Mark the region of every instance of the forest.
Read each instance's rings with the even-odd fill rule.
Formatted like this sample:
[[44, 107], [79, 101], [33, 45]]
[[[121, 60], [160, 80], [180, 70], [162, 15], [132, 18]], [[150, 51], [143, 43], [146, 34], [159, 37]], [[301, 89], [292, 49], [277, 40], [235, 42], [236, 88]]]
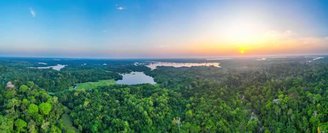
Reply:
[[[315, 61], [315, 57], [307, 57], [269, 58], [265, 60], [259, 60], [252, 58], [220, 59], [216, 60], [194, 59], [124, 59], [120, 60], [100, 59], [33, 58], [0, 58], [0, 132], [9, 133], [15, 132], [22, 133], [80, 133], [144, 132], [148, 133], [159, 132], [187, 133], [210, 132], [252, 132], [271, 133], [300, 132], [313, 133], [328, 132], [328, 56]], [[142, 72], [154, 78], [156, 84], [143, 84], [131, 85], [118, 84], [114, 82], [122, 78], [122, 74], [130, 72]], [[207, 66], [187, 67], [168, 67], [160, 66], [153, 70], [147, 67], [149, 63], [158, 61], [169, 62], [220, 62], [220, 67]], [[35, 69], [46, 65], [51, 66], [62, 63], [67, 66], [60, 70], [49, 69]]]

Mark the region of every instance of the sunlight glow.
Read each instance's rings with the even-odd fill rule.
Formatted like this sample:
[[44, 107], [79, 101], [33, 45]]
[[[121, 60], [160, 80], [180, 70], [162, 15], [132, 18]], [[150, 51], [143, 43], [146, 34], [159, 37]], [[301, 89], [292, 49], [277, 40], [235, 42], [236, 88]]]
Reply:
[[245, 53], [245, 49], [244, 48], [240, 48], [239, 52], [241, 53], [239, 54], [244, 54]]
[[[255, 49], [266, 44], [269, 39], [267, 35], [267, 31], [270, 30], [263, 22], [249, 15], [240, 15], [242, 16], [236, 15], [238, 16], [231, 16], [231, 18], [226, 20], [220, 27], [218, 35], [220, 36], [220, 41], [224, 40], [223, 43], [231, 48], [234, 48], [234, 50], [237, 54], [241, 54], [242, 55], [247, 53], [245, 52], [247, 51]], [[250, 53], [247, 52], [248, 54], [252, 54]]]
[[222, 33], [225, 39], [229, 42], [235, 44], [244, 44], [242, 45], [248, 44], [252, 44], [261, 42], [264, 38], [263, 37], [263, 33], [265, 32], [266, 28], [259, 20], [254, 19], [250, 17], [246, 18], [241, 18], [243, 17], [235, 19], [234, 19], [229, 22], [229, 21], [226, 23], [222, 29]]

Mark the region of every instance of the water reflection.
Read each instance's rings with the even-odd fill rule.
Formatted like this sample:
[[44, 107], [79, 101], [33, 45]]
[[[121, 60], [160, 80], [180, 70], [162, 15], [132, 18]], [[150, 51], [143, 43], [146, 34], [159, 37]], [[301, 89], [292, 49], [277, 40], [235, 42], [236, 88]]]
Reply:
[[185, 67], [200, 66], [206, 66], [221, 67], [219, 66], [220, 64], [215, 62], [207, 63], [182, 63], [166, 62], [154, 62], [156, 63], [151, 63], [146, 66], [148, 67], [152, 70], [156, 69], [159, 66], [165, 66], [180, 67]]
[[54, 66], [38, 67], [31, 67], [29, 68], [43, 69], [52, 69], [58, 71], [59, 71], [67, 66], [67, 65], [58, 64]]
[[133, 85], [138, 84], [146, 84], [144, 83], [152, 84], [156, 84], [156, 83], [153, 78], [153, 77], [147, 75], [142, 72], [133, 72], [126, 74], [122, 74], [123, 77], [122, 80], [117, 80], [116, 83], [119, 84]]

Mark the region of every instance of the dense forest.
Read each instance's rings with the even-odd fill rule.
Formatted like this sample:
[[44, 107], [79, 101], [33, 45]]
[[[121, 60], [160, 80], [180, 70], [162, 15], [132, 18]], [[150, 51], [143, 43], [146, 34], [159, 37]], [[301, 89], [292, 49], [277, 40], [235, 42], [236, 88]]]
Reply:
[[[294, 57], [292, 58], [269, 58], [265, 60], [257, 60], [253, 58], [204, 61], [209, 62], [219, 62], [221, 67], [159, 67], [153, 71], [144, 65], [152, 61], [189, 62], [205, 62], [201, 59], [195, 60], [107, 60], [32, 58], [0, 58], [0, 132], [42, 132], [46, 133], [103, 132], [189, 132], [193, 133], [200, 132], [263, 132], [267, 133], [286, 132], [328, 132], [328, 57], [316, 60], [312, 57]], [[134, 71], [143, 72], [153, 77], [157, 84], [143, 84], [133, 85], [111, 84], [85, 89], [69, 89], [80, 83], [122, 79], [121, 73], [127, 73]], [[63, 64], [68, 65], [60, 71], [51, 69], [37, 69], [33, 67], [41, 67], [45, 64], [50, 65]]]

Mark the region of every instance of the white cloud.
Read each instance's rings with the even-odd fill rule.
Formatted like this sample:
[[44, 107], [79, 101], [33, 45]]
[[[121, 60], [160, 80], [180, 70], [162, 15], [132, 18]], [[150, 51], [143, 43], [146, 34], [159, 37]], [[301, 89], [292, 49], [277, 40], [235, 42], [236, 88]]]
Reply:
[[126, 9], [124, 7], [120, 6], [116, 8], [118, 9], [116, 10], [121, 10], [119, 11]]
[[30, 15], [31, 13], [32, 17], [36, 17], [36, 15], [37, 15], [35, 10], [32, 8], [28, 9], [30, 10]]
[[122, 11], [126, 9], [126, 8], [120, 5], [116, 5], [116, 9], [120, 11]]

